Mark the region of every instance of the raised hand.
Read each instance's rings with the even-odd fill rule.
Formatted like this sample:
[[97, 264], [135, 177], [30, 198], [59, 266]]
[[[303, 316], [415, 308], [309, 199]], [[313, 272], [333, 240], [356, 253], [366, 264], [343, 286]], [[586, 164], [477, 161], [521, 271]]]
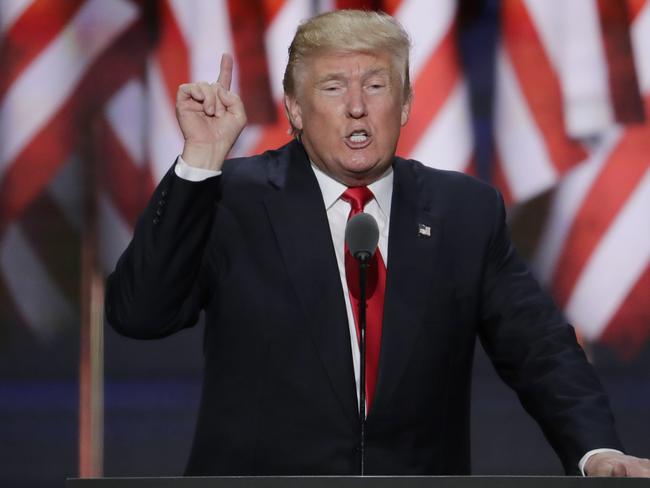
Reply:
[[206, 169], [220, 170], [224, 160], [246, 124], [246, 117], [243, 103], [237, 94], [229, 92], [232, 79], [233, 61], [231, 55], [225, 54], [221, 57], [220, 72], [217, 81], [211, 84], [206, 82], [188, 83], [179, 86], [176, 98], [176, 116], [185, 141], [182, 156], [183, 160], [190, 165]]

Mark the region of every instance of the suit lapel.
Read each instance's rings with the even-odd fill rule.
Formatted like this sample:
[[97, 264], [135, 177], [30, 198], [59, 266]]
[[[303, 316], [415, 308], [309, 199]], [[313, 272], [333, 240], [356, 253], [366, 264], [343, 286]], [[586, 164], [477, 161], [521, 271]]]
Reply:
[[415, 342], [419, 334], [423, 317], [429, 302], [433, 268], [441, 238], [442, 228], [442, 218], [425, 202], [433, 200], [422, 192], [437, 191], [422, 184], [418, 175], [417, 168], [398, 159], [394, 167], [394, 179], [390, 221], [387, 278], [378, 382], [374, 406], [370, 414], [381, 409], [383, 405], [394, 405], [392, 396], [407, 366]]
[[305, 152], [300, 143], [294, 142], [288, 145], [288, 156], [280, 155], [270, 169], [269, 182], [277, 189], [264, 202], [288, 273], [305, 318], [305, 324], [309, 329], [316, 349], [347, 417], [356, 427], [358, 419], [349, 332], [345, 304], [328, 222], [321, 193]]

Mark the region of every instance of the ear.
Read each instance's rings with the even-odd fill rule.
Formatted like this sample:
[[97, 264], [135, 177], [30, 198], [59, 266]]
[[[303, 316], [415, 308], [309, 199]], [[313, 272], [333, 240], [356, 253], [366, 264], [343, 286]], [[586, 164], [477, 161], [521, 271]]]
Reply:
[[405, 126], [409, 119], [411, 109], [412, 101], [412, 95], [413, 94], [409, 95], [407, 99], [403, 102], [401, 112], [401, 127]]
[[299, 131], [303, 129], [301, 109], [300, 103], [298, 101], [295, 96], [290, 96], [286, 94], [284, 96], [284, 102], [285, 112], [288, 119], [293, 129], [297, 130]]

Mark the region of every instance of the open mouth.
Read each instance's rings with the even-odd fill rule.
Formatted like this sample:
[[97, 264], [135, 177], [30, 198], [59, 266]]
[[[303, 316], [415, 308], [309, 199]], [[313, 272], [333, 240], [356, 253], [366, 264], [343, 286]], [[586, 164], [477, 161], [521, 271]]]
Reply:
[[365, 147], [370, 141], [371, 135], [365, 130], [356, 130], [347, 135], [346, 139], [348, 146], [356, 148]]

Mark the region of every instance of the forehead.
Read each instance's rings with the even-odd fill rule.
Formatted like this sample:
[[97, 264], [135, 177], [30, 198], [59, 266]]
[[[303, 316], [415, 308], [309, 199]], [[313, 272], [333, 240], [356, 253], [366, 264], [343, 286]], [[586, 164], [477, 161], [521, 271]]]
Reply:
[[305, 73], [308, 77], [318, 79], [336, 76], [348, 77], [357, 75], [362, 76], [375, 73], [391, 75], [394, 70], [393, 68], [392, 57], [389, 53], [381, 52], [356, 52], [334, 51], [326, 51], [311, 56], [304, 62]]

